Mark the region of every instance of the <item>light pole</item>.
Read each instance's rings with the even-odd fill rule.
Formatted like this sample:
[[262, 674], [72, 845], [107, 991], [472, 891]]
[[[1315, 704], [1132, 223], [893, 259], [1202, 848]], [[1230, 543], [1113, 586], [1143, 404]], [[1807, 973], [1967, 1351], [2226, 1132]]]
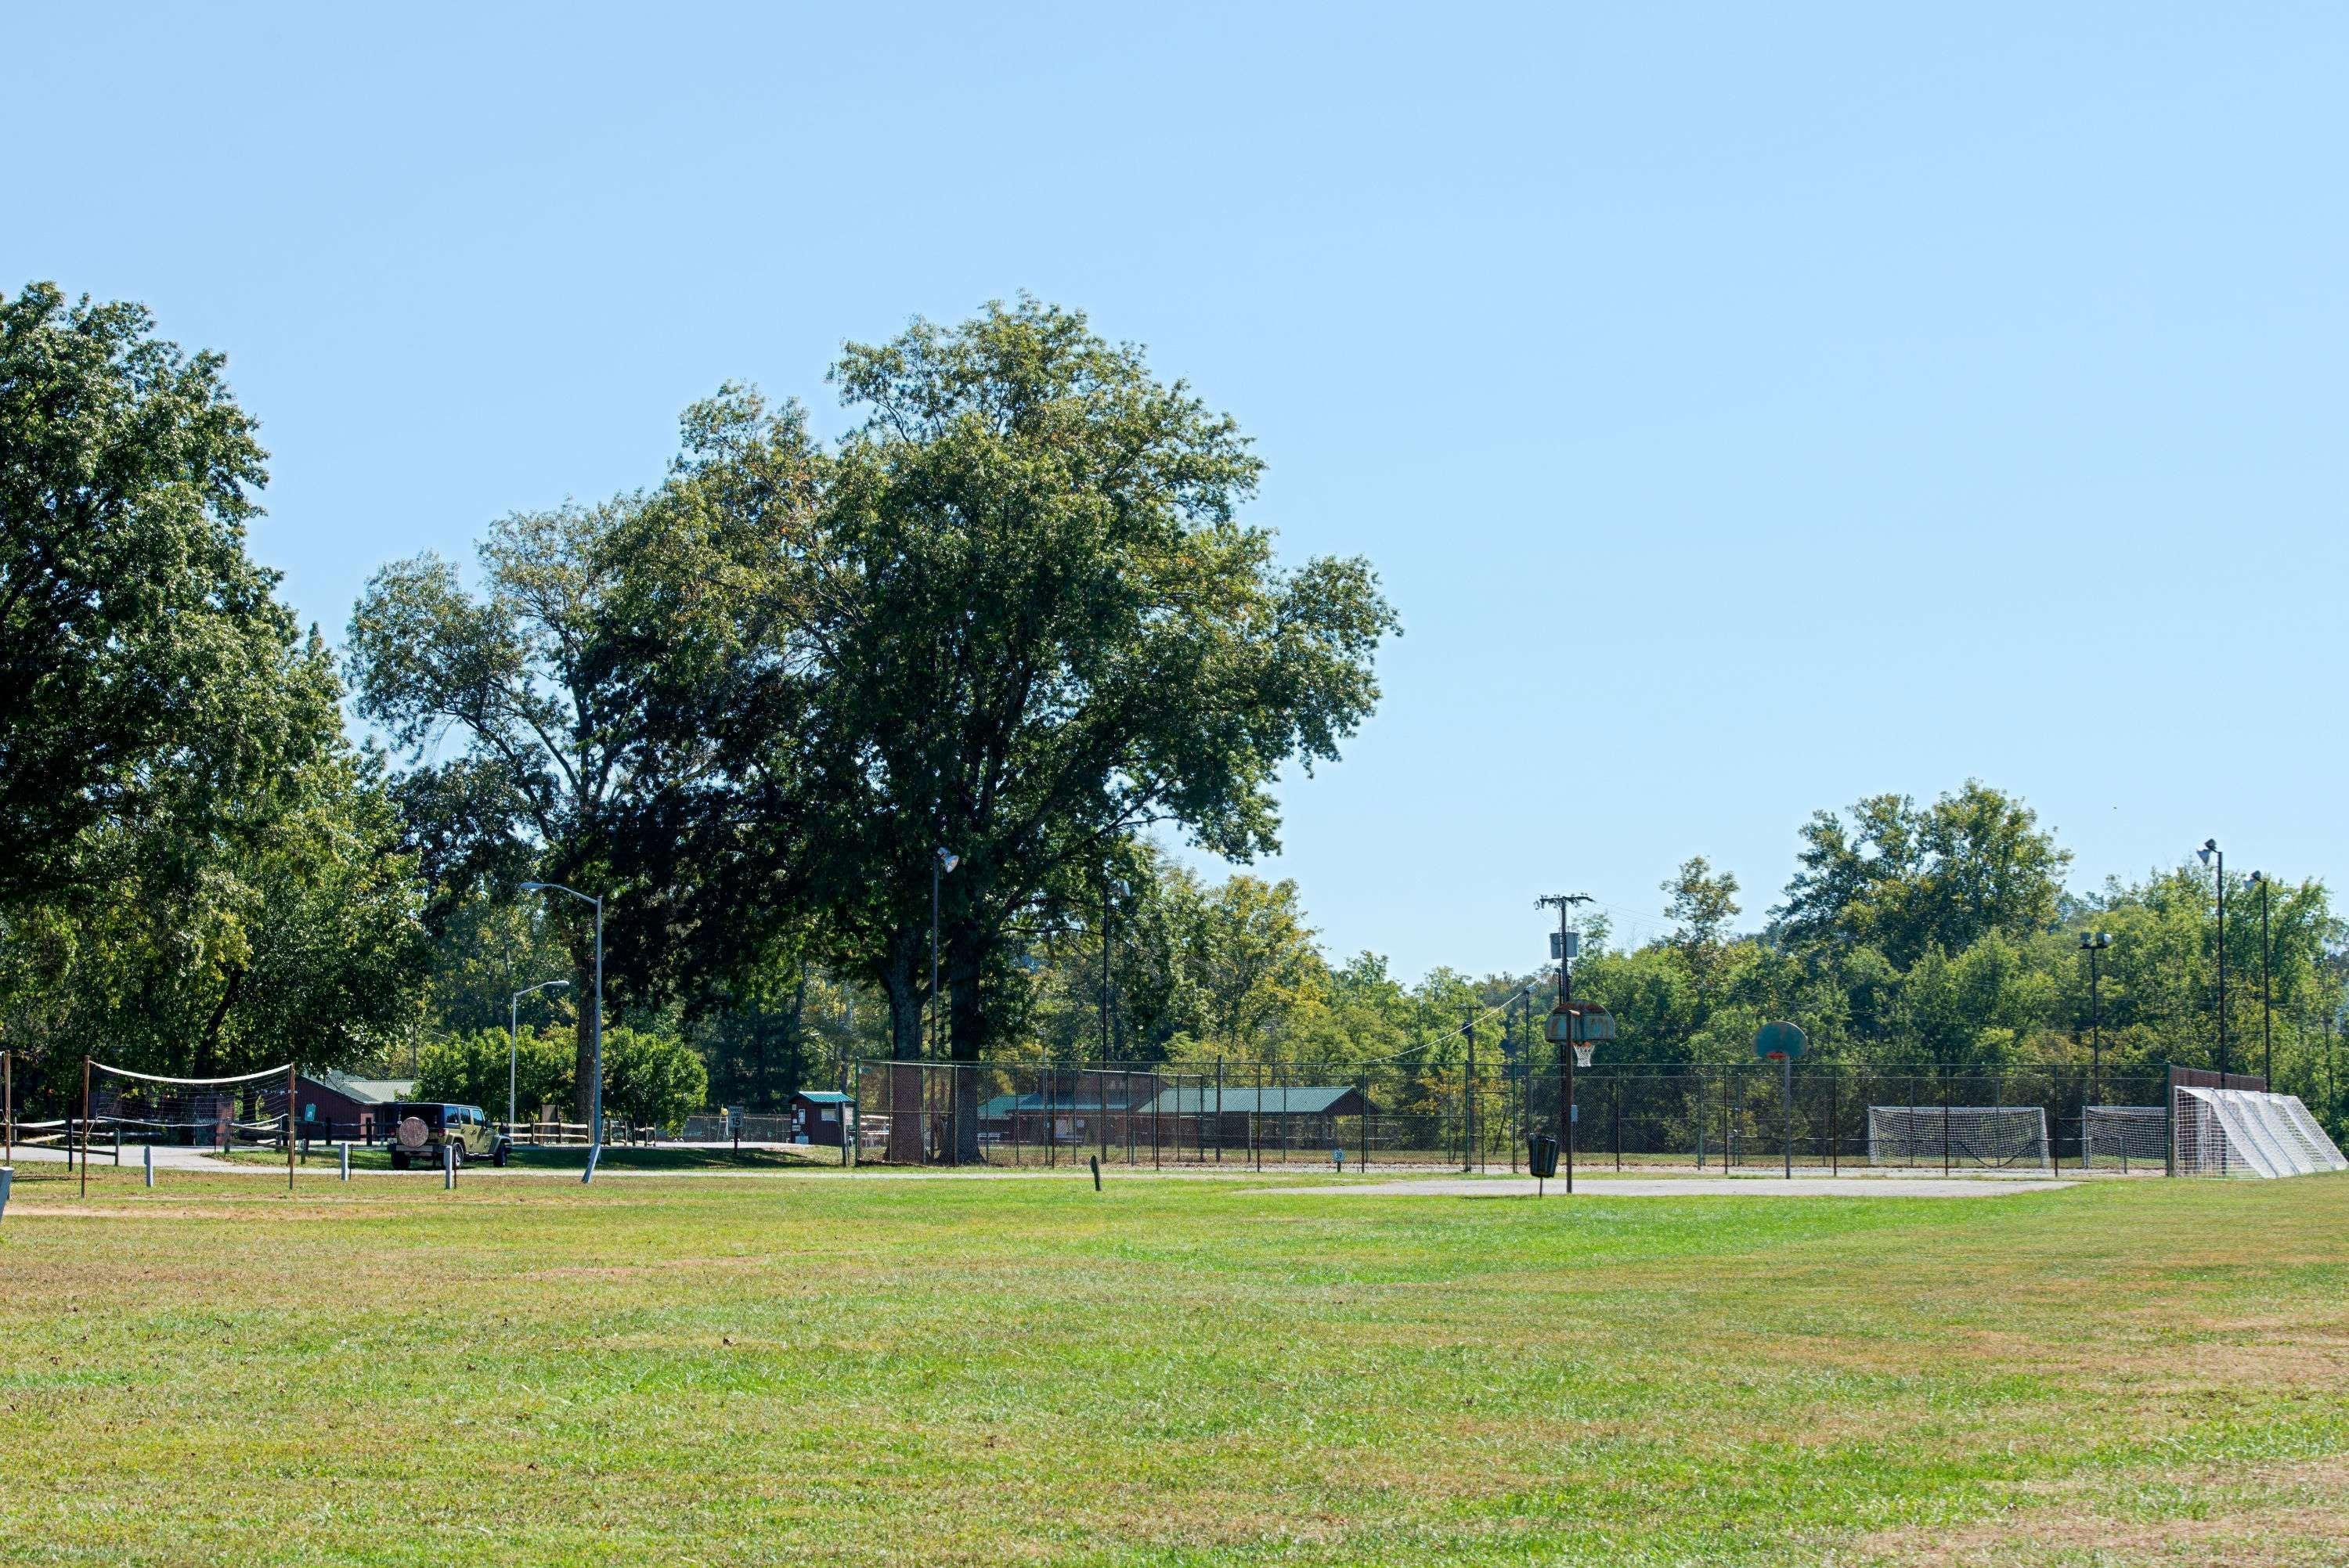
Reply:
[[930, 1026], [927, 1031], [929, 1053], [933, 1060], [938, 1057], [937, 1034], [939, 978], [939, 914], [942, 874], [955, 870], [960, 861], [958, 857], [939, 845], [936, 850], [932, 863], [933, 882], [933, 914], [931, 938]]
[[1116, 1002], [1112, 965], [1112, 931], [1113, 916], [1113, 896], [1132, 891], [1124, 884], [1105, 878], [1102, 889], [1103, 917], [1102, 923], [1102, 967], [1100, 997], [1100, 1024], [1102, 1046], [1102, 1062], [1114, 1060], [1116, 1048], [1112, 1023], [1112, 1009]]
[[1573, 1070], [1571, 999], [1571, 963], [1568, 923], [1571, 907], [1592, 900], [1588, 894], [1577, 894], [1546, 895], [1537, 900], [1537, 908], [1554, 907], [1558, 910], [1558, 992], [1548, 1033], [1557, 1045], [1560, 1079], [1559, 1140], [1566, 1161], [1566, 1190], [1570, 1195], [1573, 1190], [1574, 1123], [1573, 1117]]
[[516, 1119], [516, 1089], [518, 1061], [518, 1004], [522, 996], [546, 989], [567, 986], [571, 982], [566, 979], [555, 979], [514, 992], [510, 999], [510, 1042], [509, 1114], [507, 1119], [507, 1135], [510, 1140]]
[[2269, 1092], [2273, 1090], [2271, 996], [2270, 992], [2271, 951], [2268, 891], [2271, 883], [2262, 872], [2255, 870], [2249, 880], [2259, 889], [2261, 940], [2261, 982], [2263, 1072]]
[[595, 985], [591, 1062], [591, 1145], [582, 1180], [583, 1185], [592, 1182], [597, 1168], [604, 1134], [603, 1088], [601, 1063], [603, 944], [604, 901], [558, 883], [527, 881], [519, 885], [524, 891], [562, 892], [594, 906], [595, 924]]
[[2209, 866], [2216, 858], [2218, 930], [2217, 966], [2218, 981], [2218, 1066], [2223, 1088], [2228, 1068], [2225, 924], [2226, 894], [2223, 851], [2211, 838], [2196, 852], [2203, 863]]
[[2097, 958], [2099, 954], [2111, 944], [2111, 934], [2107, 932], [2099, 931], [2093, 933], [2081, 933], [2077, 944], [2088, 959], [2091, 979], [2092, 1069], [2091, 1099], [2101, 1103], [2101, 1045]]

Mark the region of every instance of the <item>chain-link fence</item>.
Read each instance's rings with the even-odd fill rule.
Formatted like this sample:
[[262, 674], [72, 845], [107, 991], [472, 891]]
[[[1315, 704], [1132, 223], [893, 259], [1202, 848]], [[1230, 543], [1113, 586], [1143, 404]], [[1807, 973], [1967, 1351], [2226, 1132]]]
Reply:
[[[854, 1158], [862, 1162], [1050, 1166], [1094, 1159], [1116, 1165], [1520, 1171], [1530, 1135], [1559, 1132], [1563, 1081], [1556, 1064], [1506, 1059], [1437, 1068], [1391, 1063], [1356, 1069], [1275, 1063], [1159, 1063], [1067, 1067], [864, 1060], [853, 1069]], [[1925, 1172], [2079, 1169], [2097, 1146], [2087, 1131], [2101, 1108], [2164, 1108], [2168, 1102], [2167, 1070], [2116, 1072], [2058, 1068], [1967, 1070], [1797, 1063], [1791, 1074], [1759, 1061], [1697, 1067], [1608, 1063], [1576, 1071], [1571, 1142], [1578, 1161], [1616, 1167], [1730, 1171], [1764, 1167]]]

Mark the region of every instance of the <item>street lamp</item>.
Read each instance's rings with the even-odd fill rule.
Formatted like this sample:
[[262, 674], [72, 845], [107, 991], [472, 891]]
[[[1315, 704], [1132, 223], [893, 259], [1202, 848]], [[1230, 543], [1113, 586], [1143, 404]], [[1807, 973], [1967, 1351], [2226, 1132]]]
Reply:
[[2273, 1089], [2271, 1029], [2270, 986], [2271, 951], [2268, 892], [2271, 883], [2262, 872], [2255, 870], [2249, 881], [2259, 889], [2261, 940], [2261, 984], [2263, 1072], [2270, 1092]]
[[509, 1114], [507, 1119], [507, 1137], [511, 1139], [516, 1118], [516, 1088], [518, 1059], [518, 1005], [521, 997], [545, 989], [567, 986], [571, 982], [566, 979], [555, 979], [514, 992], [510, 999], [510, 1044]]
[[939, 845], [936, 850], [932, 864], [933, 879], [933, 915], [931, 937], [932, 983], [929, 993], [930, 1026], [927, 1031], [930, 1054], [935, 1060], [939, 1055], [936, 1043], [939, 981], [939, 915], [941, 878], [943, 873], [953, 872], [959, 863], [959, 857]]
[[2228, 1067], [2227, 1035], [2225, 919], [2226, 907], [2223, 851], [2211, 838], [2196, 853], [2206, 866], [2216, 861], [2218, 926], [2218, 1064], [2223, 1088]]
[[596, 1171], [604, 1134], [603, 1084], [601, 1063], [603, 944], [603, 900], [557, 883], [526, 881], [519, 885], [523, 891], [562, 892], [594, 906], [595, 915], [595, 997], [592, 1033], [591, 1144], [582, 1184], [591, 1183]]
[[2087, 955], [2091, 975], [2092, 1034], [2092, 1071], [2091, 1099], [2101, 1103], [2101, 1046], [2097, 956], [2111, 945], [2111, 934], [2100, 931], [2093, 933], [2082, 933], [2078, 938], [2078, 947]]

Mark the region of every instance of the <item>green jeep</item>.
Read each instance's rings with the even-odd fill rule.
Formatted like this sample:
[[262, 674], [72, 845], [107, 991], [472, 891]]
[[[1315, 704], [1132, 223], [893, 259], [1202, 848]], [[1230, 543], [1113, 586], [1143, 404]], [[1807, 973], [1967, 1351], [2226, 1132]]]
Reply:
[[509, 1163], [511, 1139], [497, 1132], [480, 1108], [468, 1105], [431, 1103], [401, 1103], [389, 1106], [389, 1161], [394, 1170], [407, 1170], [412, 1163], [436, 1169], [443, 1163], [444, 1149], [453, 1150], [456, 1164], [460, 1168], [470, 1160], [487, 1158], [497, 1168]]

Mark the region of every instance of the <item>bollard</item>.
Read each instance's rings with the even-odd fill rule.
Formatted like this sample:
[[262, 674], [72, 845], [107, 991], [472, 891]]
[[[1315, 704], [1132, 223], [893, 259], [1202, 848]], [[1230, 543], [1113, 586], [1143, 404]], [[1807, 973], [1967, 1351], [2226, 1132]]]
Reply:
[[339, 1145], [339, 1171], [340, 1180], [347, 1182], [350, 1180], [350, 1144], [347, 1141]]
[[144, 1168], [143, 1176], [145, 1187], [151, 1190], [155, 1184], [153, 1156], [153, 1145], [150, 1144], [143, 1148], [143, 1161]]
[[1093, 1184], [1097, 1192], [1102, 1190], [1100, 1161], [1098, 1155], [1089, 1156]]
[[455, 1147], [453, 1143], [443, 1143], [444, 1191], [453, 1190], [456, 1183]]
[[13, 1181], [13, 1168], [8, 1166], [0, 1166], [0, 1216], [4, 1216]]

